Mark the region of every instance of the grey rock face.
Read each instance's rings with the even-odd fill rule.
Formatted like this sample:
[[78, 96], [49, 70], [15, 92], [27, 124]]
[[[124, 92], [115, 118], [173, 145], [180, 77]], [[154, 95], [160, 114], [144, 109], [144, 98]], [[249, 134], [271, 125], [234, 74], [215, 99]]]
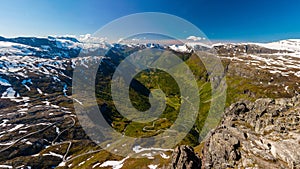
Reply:
[[179, 146], [181, 147], [177, 147], [172, 155], [172, 162], [169, 168], [172, 169], [199, 169], [201, 166], [201, 161], [199, 157], [195, 154], [193, 148], [189, 146]]
[[247, 102], [239, 102], [232, 105], [225, 111], [224, 117], [221, 123], [204, 142], [204, 147], [202, 150], [202, 168], [300, 168], [300, 125], [299, 121], [300, 111], [299, 100], [300, 96], [296, 96], [291, 99], [259, 99], [253, 103]]
[[189, 169], [196, 168], [208, 169], [213, 168], [221, 169], [234, 168], [245, 168], [249, 169], [253, 168], [284, 168], [300, 168], [300, 125], [299, 121], [300, 117], [300, 95], [291, 98], [271, 99], [265, 98], [257, 100], [253, 103], [246, 101], [240, 101], [230, 106], [225, 112], [222, 122], [202, 143], [203, 147], [200, 154], [201, 159], [194, 153], [193, 149], [187, 146], [183, 146], [177, 147], [172, 156], [172, 163], [170, 168], [179, 169], [185, 168]]

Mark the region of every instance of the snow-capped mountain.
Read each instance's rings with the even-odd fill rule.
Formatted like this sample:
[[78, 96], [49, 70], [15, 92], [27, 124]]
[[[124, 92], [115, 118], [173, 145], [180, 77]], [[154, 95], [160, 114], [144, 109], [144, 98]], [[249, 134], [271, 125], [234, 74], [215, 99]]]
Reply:
[[[233, 49], [238, 47], [239, 46], [243, 46], [244, 48], [244, 50], [242, 52], [246, 53], [246, 50], [249, 48], [254, 48], [258, 49], [263, 50], [267, 53], [273, 53], [279, 55], [287, 55], [296, 57], [300, 57], [300, 39], [289, 39], [287, 40], [283, 40], [274, 42], [264, 43], [251, 43], [253, 42], [245, 43], [217, 43], [213, 44], [213, 46], [218, 48], [222, 47], [228, 49]], [[269, 51], [266, 51], [266, 49], [269, 49]], [[240, 52], [241, 51], [236, 51], [236, 52]]]
[[[295, 39], [285, 40], [269, 43], [221, 43], [215, 44], [211, 47], [200, 43], [193, 43], [161, 45], [152, 43], [136, 44], [108, 44], [105, 38], [96, 38], [88, 35], [78, 37], [79, 40], [73, 37], [53, 37], [41, 38], [31, 37], [9, 38], [0, 37], [0, 84], [1, 88], [0, 93], [4, 98], [20, 96], [24, 95], [17, 90], [28, 91], [33, 90], [37, 93], [47, 93], [49, 86], [44, 88], [36, 86], [32, 90], [31, 87], [38, 83], [40, 77], [44, 77], [50, 79], [55, 83], [59, 84], [58, 90], [62, 92], [65, 88], [71, 84], [71, 74], [69, 70], [74, 68], [78, 64], [84, 65], [89, 62], [98, 61], [104, 57], [109, 48], [114, 51], [137, 50], [147, 48], [159, 48], [176, 51], [176, 52], [191, 53], [197, 50], [209, 50], [213, 49], [217, 51], [220, 57], [224, 59], [229, 59], [233, 62], [242, 62], [248, 65], [252, 65], [259, 69], [263, 69], [275, 74], [279, 73], [284, 76], [292, 75], [300, 78], [300, 63], [299, 59], [294, 57], [300, 57], [300, 40]], [[32, 80], [28, 82], [21, 83], [25, 80]], [[61, 79], [69, 79], [65, 82]]]
[[55, 38], [50, 36], [46, 38], [26, 37], [12, 38], [8, 38], [0, 37], [0, 55], [13, 56], [35, 56], [43, 58], [72, 58], [77, 57], [80, 51], [81, 47], [81, 44], [76, 38], [60, 37]]
[[287, 40], [282, 40], [277, 42], [265, 43], [266, 44], [262, 43], [257, 43], [257, 45], [272, 49], [283, 50], [294, 52], [300, 52], [300, 39], [289, 39]]
[[[0, 37], [0, 162], [0, 166], [19, 167], [13, 162], [18, 160], [27, 163], [25, 165], [43, 168], [61, 166], [79, 166], [92, 157], [92, 153], [99, 153], [95, 151], [86, 153], [86, 159], [77, 164], [76, 161], [77, 155], [69, 155], [68, 147], [75, 147], [71, 153], [76, 153], [76, 148], [92, 144], [86, 137], [79, 124], [75, 122], [76, 116], [71, 103], [79, 101], [72, 98], [72, 70], [78, 66], [89, 68], [90, 63], [100, 63], [99, 70], [102, 74], [104, 80], [107, 72], [111, 72], [118, 62], [132, 52], [147, 48], [156, 48], [174, 51], [179, 55], [184, 54], [193, 57], [193, 52], [198, 50], [209, 51], [213, 50], [217, 52], [220, 58], [224, 63], [227, 75], [231, 78], [247, 79], [255, 86], [259, 86], [263, 92], [268, 92], [275, 95], [288, 96], [299, 90], [300, 66], [300, 40], [295, 39], [269, 43], [229, 43], [215, 44], [211, 46], [194, 42], [188, 42], [180, 44], [135, 43], [125, 44], [109, 44], [105, 38], [97, 38], [87, 35], [76, 38], [72, 37], [56, 37], [38, 38], [34, 37], [6, 38]], [[160, 151], [160, 158], [169, 159], [170, 152]], [[242, 94], [255, 95], [246, 89]], [[100, 166], [106, 164], [102, 161], [92, 165]], [[148, 153], [146, 157], [150, 160], [155, 157]], [[120, 162], [126, 164], [126, 158]]]
[[249, 65], [249, 67], [257, 69], [265, 70], [274, 75], [279, 74], [283, 76], [295, 76], [300, 77], [300, 40], [294, 39], [288, 40], [282, 40], [277, 42], [265, 43], [220, 43], [214, 44], [214, 47], [217, 51], [220, 57], [224, 59], [228, 59], [232, 62], [243, 63], [242, 65]]

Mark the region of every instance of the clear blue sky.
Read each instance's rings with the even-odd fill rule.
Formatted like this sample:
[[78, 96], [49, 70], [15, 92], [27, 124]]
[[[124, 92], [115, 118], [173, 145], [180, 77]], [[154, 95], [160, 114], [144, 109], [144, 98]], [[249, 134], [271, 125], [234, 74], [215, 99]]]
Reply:
[[13, 36], [35, 36], [58, 35], [64, 35], [68, 34], [77, 35], [89, 33], [93, 33], [107, 23], [122, 16], [139, 12], [163, 12], [179, 16], [191, 22], [197, 26], [212, 40], [249, 41], [269, 41], [290, 38], [300, 38], [300, 0], [198, 0], [107, 0], [1, 0], [0, 13], [0, 36], [12, 37]]

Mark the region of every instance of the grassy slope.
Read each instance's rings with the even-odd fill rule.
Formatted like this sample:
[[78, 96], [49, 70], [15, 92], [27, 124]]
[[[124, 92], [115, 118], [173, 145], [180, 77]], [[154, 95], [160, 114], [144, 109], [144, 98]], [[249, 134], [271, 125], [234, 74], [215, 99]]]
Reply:
[[[97, 91], [98, 103], [101, 104], [106, 103], [109, 108], [108, 116], [113, 120], [113, 125], [114, 129], [120, 132], [124, 132], [126, 135], [134, 137], [149, 137], [161, 133], [165, 129], [171, 126], [176, 118], [180, 107], [180, 92], [177, 85], [174, 85], [174, 79], [164, 72], [153, 70], [149, 72], [142, 72], [136, 76], [136, 79], [149, 89], [154, 89], [161, 88], [166, 93], [167, 99], [167, 108], [155, 123], [151, 122], [145, 124], [133, 122], [121, 116], [116, 110], [110, 96], [110, 85], [104, 77], [100, 77], [97, 85], [102, 91]], [[201, 151], [202, 144], [198, 143], [199, 132], [203, 126], [208, 112], [210, 108], [211, 88], [207, 73], [203, 64], [195, 55], [190, 56], [184, 55], [179, 56], [186, 59], [185, 60], [197, 79], [198, 86], [200, 90], [200, 106], [199, 115], [195, 126], [180, 144], [190, 145], [195, 147], [196, 152]], [[253, 79], [239, 77], [239, 76], [230, 75], [226, 77], [227, 86], [226, 107], [235, 102], [241, 99], [254, 100], [260, 97], [278, 97], [280, 96], [272, 94], [268, 88], [254, 83]], [[130, 159], [125, 162], [124, 168], [140, 168], [145, 167], [150, 164], [159, 163], [163, 165], [168, 163], [168, 160], [157, 157], [154, 161], [146, 158], [140, 159]], [[148, 97], [140, 94], [137, 90], [130, 88], [130, 97], [133, 104], [138, 110], [147, 110], [150, 105], [148, 101]], [[101, 163], [106, 160], [121, 160], [122, 157], [115, 156], [103, 151], [102, 151], [93, 155], [94, 157], [82, 165], [83, 168], [91, 168], [91, 166], [99, 162]], [[83, 157], [74, 160], [71, 162], [74, 167], [88, 157]], [[143, 131], [145, 126], [152, 130], [161, 131], [161, 132]], [[225, 68], [227, 66], [228, 62], [224, 61], [223, 63]], [[85, 150], [80, 151], [74, 154], [79, 154]], [[248, 94], [250, 93], [254, 93], [254, 95]]]

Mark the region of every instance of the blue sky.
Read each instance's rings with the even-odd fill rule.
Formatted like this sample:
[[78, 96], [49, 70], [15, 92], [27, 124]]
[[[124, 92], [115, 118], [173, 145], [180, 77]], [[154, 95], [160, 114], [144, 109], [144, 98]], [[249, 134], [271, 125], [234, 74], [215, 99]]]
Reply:
[[232, 41], [270, 41], [291, 38], [300, 38], [300, 1], [296, 0], [291, 0], [287, 1], [281, 0], [200, 0], [179, 0], [175, 1], [159, 0], [151, 0], [147, 1], [141, 0], [1, 0], [0, 21], [0, 36], [12, 37], [13, 36], [33, 36], [64, 35], [68, 34], [75, 35], [93, 33], [108, 22], [123, 16], [140, 12], [162, 12], [172, 14], [183, 18], [191, 22], [201, 29], [211, 40]]

